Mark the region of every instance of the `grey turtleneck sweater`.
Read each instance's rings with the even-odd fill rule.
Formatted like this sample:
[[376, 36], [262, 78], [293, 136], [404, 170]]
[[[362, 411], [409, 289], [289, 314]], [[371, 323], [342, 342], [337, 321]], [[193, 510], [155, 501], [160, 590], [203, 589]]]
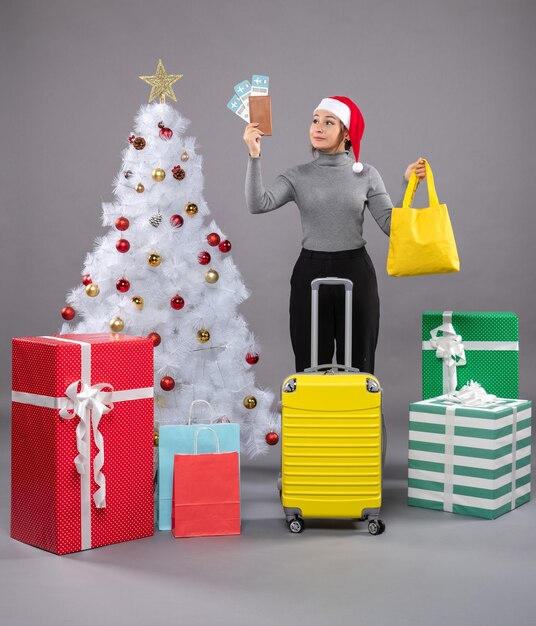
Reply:
[[245, 189], [248, 209], [253, 214], [269, 212], [291, 201], [295, 202], [300, 212], [303, 234], [302, 246], [309, 250], [329, 252], [362, 248], [366, 243], [362, 236], [362, 228], [366, 206], [382, 230], [389, 236], [391, 215], [393, 205], [379, 174], [373, 166], [365, 164], [361, 173], [357, 174], [352, 171], [353, 160], [346, 151], [330, 154], [319, 152], [318, 157], [311, 162], [288, 169], [277, 177], [270, 189], [265, 189], [262, 180], [260, 158], [249, 157]]

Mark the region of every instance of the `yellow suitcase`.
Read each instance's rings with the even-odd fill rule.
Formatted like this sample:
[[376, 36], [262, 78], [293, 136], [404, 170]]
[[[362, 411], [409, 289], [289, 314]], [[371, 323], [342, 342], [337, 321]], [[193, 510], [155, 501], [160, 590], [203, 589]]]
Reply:
[[[379, 518], [382, 499], [382, 470], [384, 445], [384, 432], [382, 416], [382, 392], [378, 378], [351, 367], [351, 328], [352, 280], [336, 278], [323, 278], [312, 281], [311, 368], [286, 378], [282, 386], [282, 469], [279, 485], [282, 503], [290, 531], [294, 533], [302, 532], [305, 518], [351, 518], [368, 521], [368, 531], [374, 535], [381, 534], [386, 527]], [[318, 289], [325, 284], [342, 284], [345, 288], [345, 365], [318, 365]]]

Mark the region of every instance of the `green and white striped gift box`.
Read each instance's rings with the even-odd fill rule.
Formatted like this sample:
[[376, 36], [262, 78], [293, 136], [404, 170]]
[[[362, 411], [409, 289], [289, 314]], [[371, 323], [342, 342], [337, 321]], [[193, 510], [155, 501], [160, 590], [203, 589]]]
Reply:
[[494, 403], [479, 407], [467, 406], [446, 401], [446, 396], [439, 397], [410, 404], [409, 425], [408, 505], [421, 507], [490, 519], [494, 519], [530, 500], [531, 426], [531, 401], [498, 398]]

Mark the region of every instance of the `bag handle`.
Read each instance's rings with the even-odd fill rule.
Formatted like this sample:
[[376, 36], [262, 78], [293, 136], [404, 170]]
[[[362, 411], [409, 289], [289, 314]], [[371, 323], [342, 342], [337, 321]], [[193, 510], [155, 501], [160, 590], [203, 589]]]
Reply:
[[[429, 202], [430, 207], [439, 205], [439, 202], [435, 186], [432, 170], [426, 159], [418, 159], [424, 161], [426, 172], [426, 177]], [[403, 208], [411, 208], [416, 191], [420, 181], [417, 177], [413, 169], [410, 178], [408, 182], [403, 201]]]
[[202, 399], [196, 399], [198, 400], [193, 400], [190, 405], [189, 414], [189, 419], [188, 423], [189, 427], [192, 423], [192, 420], [193, 408], [195, 404], [201, 403], [206, 404], [210, 408], [211, 418], [210, 422], [213, 423], [214, 419], [214, 413], [212, 405], [207, 401]]
[[198, 436], [200, 432], [204, 430], [208, 430], [212, 432], [214, 439], [216, 447], [216, 453], [218, 454], [220, 453], [219, 440], [215, 430], [207, 426], [206, 427], [202, 427], [196, 430], [194, 437], [194, 454], [197, 455], [198, 453]]

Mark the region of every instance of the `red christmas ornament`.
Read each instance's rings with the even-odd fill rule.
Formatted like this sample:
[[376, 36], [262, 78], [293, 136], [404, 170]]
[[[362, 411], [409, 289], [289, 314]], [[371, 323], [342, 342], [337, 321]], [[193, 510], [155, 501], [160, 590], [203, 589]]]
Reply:
[[178, 294], [173, 297], [172, 297], [170, 301], [170, 305], [173, 309], [178, 310], [179, 310], [183, 308], [185, 303], [183, 298], [178, 295]]
[[115, 227], [120, 231], [124, 231], [128, 229], [129, 227], [129, 221], [126, 217], [121, 216], [116, 219], [115, 223]]
[[258, 353], [247, 353], [246, 358], [247, 363], [251, 365], [252, 365], [256, 364], [259, 360], [260, 357], [259, 357]]
[[71, 320], [75, 317], [76, 313], [75, 309], [69, 306], [67, 306], [62, 308], [61, 313], [62, 317], [66, 320], [69, 321]]
[[198, 254], [198, 261], [201, 265], [205, 265], [209, 264], [211, 260], [211, 255], [206, 251], [204, 251]]
[[136, 137], [135, 135], [130, 135], [128, 139], [130, 144], [133, 144], [133, 142]]
[[172, 226], [176, 228], [180, 228], [183, 224], [184, 221], [182, 216], [177, 214], [171, 216], [169, 221]]
[[116, 243], [116, 248], [120, 253], [124, 253], [128, 252], [130, 248], [130, 244], [128, 240], [121, 238]]
[[169, 376], [165, 376], [161, 379], [160, 384], [161, 388], [165, 391], [171, 391], [175, 386], [175, 382], [173, 378]]
[[275, 445], [279, 442], [279, 437], [277, 433], [272, 431], [268, 433], [267, 433], [265, 437], [266, 443], [271, 446]]
[[82, 278], [82, 284], [86, 286], [92, 283], [92, 280], [89, 274], [85, 274]]
[[116, 281], [116, 288], [119, 292], [124, 293], [129, 291], [130, 287], [130, 282], [125, 278], [121, 278]]
[[167, 141], [171, 139], [173, 135], [173, 131], [171, 129], [164, 126], [163, 122], [160, 122], [158, 125], [161, 130], [160, 129], [159, 135], [162, 140]]
[[218, 245], [220, 242], [220, 236], [216, 233], [211, 233], [207, 236], [207, 240], [209, 244], [209, 245], [214, 247]]
[[226, 253], [230, 251], [232, 246], [230, 241], [226, 240], [224, 240], [219, 243], [219, 250], [224, 253]]
[[161, 344], [161, 337], [158, 333], [154, 332], [152, 332], [147, 335], [147, 338], [151, 340], [153, 342], [153, 346], [156, 347]]

